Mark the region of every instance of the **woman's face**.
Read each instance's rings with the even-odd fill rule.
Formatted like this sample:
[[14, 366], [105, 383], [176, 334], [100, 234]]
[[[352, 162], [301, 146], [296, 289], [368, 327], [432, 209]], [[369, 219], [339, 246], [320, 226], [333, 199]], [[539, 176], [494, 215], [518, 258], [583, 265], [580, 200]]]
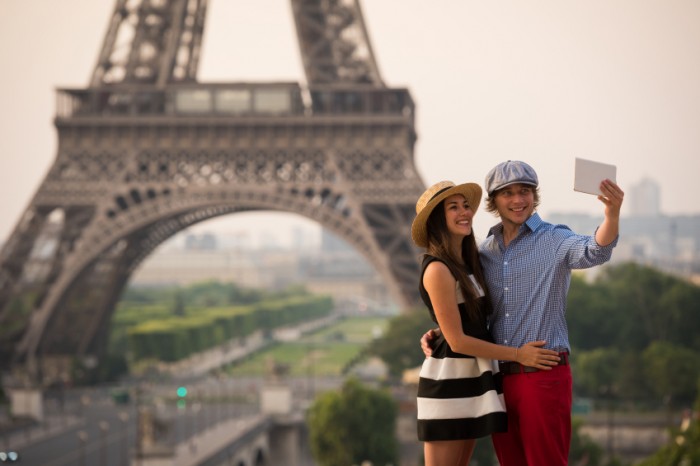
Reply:
[[468, 236], [472, 233], [472, 221], [474, 212], [463, 195], [459, 194], [455, 194], [443, 200], [444, 206], [445, 218], [448, 231], [451, 236], [457, 236], [461, 238]]

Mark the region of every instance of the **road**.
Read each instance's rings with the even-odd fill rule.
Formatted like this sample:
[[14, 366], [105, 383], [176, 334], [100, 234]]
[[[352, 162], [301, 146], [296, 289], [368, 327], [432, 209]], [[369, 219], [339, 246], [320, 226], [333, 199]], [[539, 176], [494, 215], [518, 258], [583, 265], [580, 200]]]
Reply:
[[256, 393], [249, 384], [244, 385], [232, 379], [219, 380], [209, 378], [190, 382], [187, 396], [179, 402], [176, 394], [177, 384], [165, 383], [143, 385], [129, 388], [131, 399], [126, 403], [116, 403], [110, 394], [114, 387], [69, 390], [63, 393], [64, 403], [60, 403], [61, 395], [49, 392], [45, 398], [46, 421], [38, 425], [34, 424], [0, 436], [0, 451], [17, 451], [21, 464], [43, 466], [120, 466], [130, 464], [129, 459], [136, 451], [138, 430], [138, 410], [149, 409], [155, 414], [156, 424], [163, 428], [155, 430], [159, 443], [172, 446], [185, 441], [216, 424], [233, 418], [250, 416], [259, 412]]

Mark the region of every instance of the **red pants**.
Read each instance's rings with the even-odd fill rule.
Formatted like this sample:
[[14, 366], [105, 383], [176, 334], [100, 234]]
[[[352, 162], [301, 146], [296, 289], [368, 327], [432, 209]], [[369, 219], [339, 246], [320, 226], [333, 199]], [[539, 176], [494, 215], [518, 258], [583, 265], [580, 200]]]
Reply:
[[571, 435], [572, 379], [569, 365], [559, 365], [548, 371], [505, 375], [503, 379], [503, 389], [508, 419], [508, 432], [491, 435], [500, 466], [567, 466]]

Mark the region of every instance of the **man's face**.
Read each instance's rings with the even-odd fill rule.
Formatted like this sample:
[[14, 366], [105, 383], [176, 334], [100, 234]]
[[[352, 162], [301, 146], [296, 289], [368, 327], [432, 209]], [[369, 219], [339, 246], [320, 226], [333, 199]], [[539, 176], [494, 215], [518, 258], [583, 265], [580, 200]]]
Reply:
[[494, 195], [494, 200], [499, 216], [504, 223], [509, 223], [517, 225], [521, 225], [531, 216], [534, 211], [534, 187], [526, 184], [518, 184], [510, 185], [497, 191]]

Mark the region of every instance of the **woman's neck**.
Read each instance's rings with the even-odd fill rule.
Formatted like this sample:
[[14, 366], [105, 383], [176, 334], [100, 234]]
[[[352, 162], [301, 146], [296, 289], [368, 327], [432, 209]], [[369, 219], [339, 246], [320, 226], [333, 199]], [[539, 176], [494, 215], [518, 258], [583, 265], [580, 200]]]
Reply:
[[464, 238], [460, 237], [459, 239], [453, 239], [450, 245], [450, 251], [452, 255], [454, 260], [460, 265], [464, 265], [462, 254], [462, 242]]

